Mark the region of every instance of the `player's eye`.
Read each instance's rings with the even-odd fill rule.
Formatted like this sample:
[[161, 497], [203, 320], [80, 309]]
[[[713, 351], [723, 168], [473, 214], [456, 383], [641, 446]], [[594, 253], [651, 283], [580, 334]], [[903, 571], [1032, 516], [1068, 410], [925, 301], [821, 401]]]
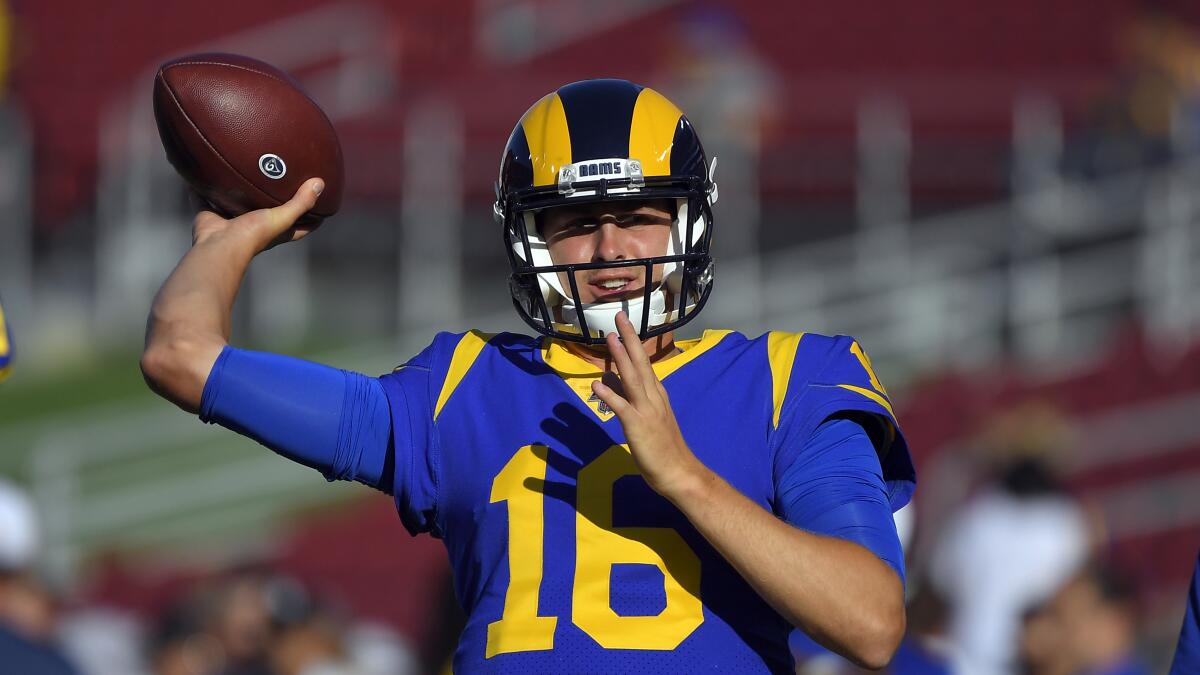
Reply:
[[616, 219], [617, 224], [623, 227], [634, 227], [667, 223], [666, 220], [653, 214], [635, 212], [620, 215]]
[[563, 225], [563, 231], [573, 233], [587, 232], [596, 228], [599, 224], [593, 219], [588, 219], [582, 218], [569, 221]]
[[596, 223], [590, 223], [585, 219], [574, 219], [551, 225], [545, 228], [544, 236], [548, 242], [552, 242], [571, 237], [578, 236], [588, 233]]

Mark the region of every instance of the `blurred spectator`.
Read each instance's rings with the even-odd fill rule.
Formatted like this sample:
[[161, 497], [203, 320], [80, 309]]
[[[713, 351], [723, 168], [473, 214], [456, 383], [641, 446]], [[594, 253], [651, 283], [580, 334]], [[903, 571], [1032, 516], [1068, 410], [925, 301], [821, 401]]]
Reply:
[[950, 668], [954, 661], [953, 648], [947, 637], [947, 605], [927, 578], [910, 581], [910, 588], [916, 588], [907, 606], [907, 633], [886, 672], [896, 675], [949, 675], [954, 671]]
[[1029, 404], [997, 418], [986, 433], [982, 446], [988, 479], [984, 487], [965, 504], [942, 533], [933, 553], [930, 576], [950, 605], [950, 638], [956, 649], [957, 672], [986, 675], [1014, 672], [1022, 612], [1047, 600], [1082, 563], [1089, 549], [1089, 533], [1083, 510], [1059, 485], [1053, 457], [1065, 446], [1065, 426], [1052, 409]]
[[1048, 609], [1047, 604], [1043, 603], [1033, 607], [1026, 611], [1022, 619], [1017, 651], [1018, 663], [1017, 671], [1023, 675], [1073, 675], [1074, 664], [1070, 653], [1061, 648], [1065, 639], [1061, 624]]
[[204, 629], [217, 641], [224, 664], [221, 672], [227, 675], [271, 675], [267, 664], [269, 639], [271, 635], [271, 616], [266, 584], [267, 580], [255, 572], [239, 572], [220, 584], [207, 600]]
[[270, 652], [270, 662], [275, 675], [348, 675], [359, 672], [348, 663], [340, 627], [331, 617], [320, 613], [314, 613], [301, 620], [282, 628], [273, 643]]
[[35, 509], [23, 491], [11, 484], [0, 480], [0, 667], [6, 673], [20, 673], [24, 675], [68, 675], [77, 672], [51, 642], [55, 627], [54, 603], [50, 594], [36, 578], [31, 570], [40, 543]]
[[1090, 565], [1077, 574], [1055, 594], [1049, 605], [1051, 620], [1058, 623], [1061, 640], [1058, 647], [1071, 661], [1073, 675], [1146, 675], [1148, 672], [1135, 655], [1136, 630], [1137, 624], [1133, 590], [1125, 578], [1112, 568], [1098, 564]]
[[193, 598], [187, 598], [173, 605], [159, 620], [149, 646], [149, 659], [153, 675], [217, 675], [223, 666], [224, 656], [221, 646], [214, 637], [205, 632], [200, 603]]
[[437, 672], [448, 666], [450, 656], [446, 656], [438, 666], [423, 669], [414, 649], [396, 630], [378, 623], [363, 622], [350, 627], [346, 632], [345, 639], [346, 648], [360, 675], [415, 675], [422, 672]]
[[352, 626], [347, 619], [314, 599], [307, 590], [291, 578], [258, 570], [239, 570], [197, 588], [167, 611], [160, 621], [148, 651], [153, 675], [404, 675], [420, 671], [412, 651], [393, 630], [377, 625]]
[[1068, 153], [1068, 170], [1078, 170], [1089, 176], [1163, 164], [1179, 152], [1200, 151], [1200, 37], [1195, 28], [1171, 16], [1152, 11], [1136, 17], [1124, 32], [1121, 45], [1125, 60], [1113, 91], [1095, 105], [1079, 141]]
[[148, 672], [142, 649], [145, 631], [144, 625], [135, 614], [112, 607], [96, 606], [72, 610], [58, 620], [58, 638], [67, 657], [86, 675], [140, 675]]

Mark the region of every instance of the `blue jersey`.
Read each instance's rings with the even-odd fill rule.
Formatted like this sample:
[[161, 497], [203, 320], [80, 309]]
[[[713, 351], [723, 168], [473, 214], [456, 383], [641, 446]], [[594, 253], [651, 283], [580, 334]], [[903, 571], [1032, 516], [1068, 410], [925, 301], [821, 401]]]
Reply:
[[[393, 490], [402, 519], [412, 533], [427, 531], [444, 539], [467, 620], [454, 661], [458, 672], [792, 672], [786, 638], [793, 628], [770, 608], [673, 505], [652, 491], [639, 474], [614, 413], [590, 391], [598, 371], [563, 344], [510, 334], [470, 334], [440, 334], [424, 352], [381, 380], [391, 406], [395, 464]], [[678, 343], [684, 353], [654, 364], [689, 447], [703, 463], [764, 509], [779, 513], [775, 486], [807, 439], [823, 421], [842, 412], [877, 420], [881, 465], [893, 509], [909, 501], [915, 474], [887, 395], [859, 346], [851, 338], [773, 333], [752, 340], [730, 331], [708, 331], [698, 340]]]
[[1198, 559], [1188, 595], [1185, 615], [1171, 670], [1171, 675], [1182, 675], [1200, 672], [1200, 559]]

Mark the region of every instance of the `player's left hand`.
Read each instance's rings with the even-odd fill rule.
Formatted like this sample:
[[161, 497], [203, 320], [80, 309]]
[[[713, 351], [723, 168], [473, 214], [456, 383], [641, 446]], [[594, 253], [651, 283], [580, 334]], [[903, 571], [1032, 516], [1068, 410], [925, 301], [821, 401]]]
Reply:
[[672, 499], [707, 470], [686, 444], [669, 402], [668, 394], [653, 369], [642, 342], [626, 314], [622, 312], [615, 317], [619, 335], [610, 333], [605, 341], [617, 369], [624, 397], [599, 380], [592, 384], [593, 392], [615, 412], [623, 428], [633, 458], [650, 487], [668, 499]]

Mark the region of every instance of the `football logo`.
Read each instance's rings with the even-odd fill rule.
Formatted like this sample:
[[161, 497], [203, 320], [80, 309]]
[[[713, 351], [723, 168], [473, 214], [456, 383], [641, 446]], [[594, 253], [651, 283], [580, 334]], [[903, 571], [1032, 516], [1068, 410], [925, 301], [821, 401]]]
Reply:
[[258, 164], [261, 172], [270, 179], [280, 179], [284, 177], [286, 173], [286, 165], [282, 159], [277, 155], [268, 153], [263, 155], [259, 159]]
[[601, 414], [607, 415], [613, 412], [610, 406], [606, 402], [601, 399], [594, 393], [586, 400], [590, 404], [595, 403], [598, 411]]

